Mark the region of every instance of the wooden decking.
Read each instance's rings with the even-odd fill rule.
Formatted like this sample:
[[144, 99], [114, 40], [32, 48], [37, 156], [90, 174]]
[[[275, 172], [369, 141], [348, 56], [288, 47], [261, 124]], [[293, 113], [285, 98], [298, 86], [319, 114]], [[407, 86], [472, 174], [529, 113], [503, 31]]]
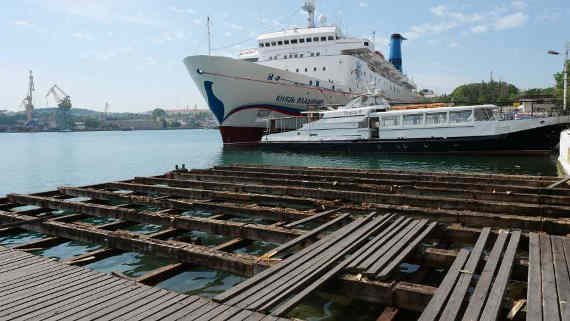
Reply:
[[528, 286], [527, 301], [527, 321], [566, 321], [570, 320], [570, 309], [569, 305], [570, 295], [570, 279], [569, 275], [570, 261], [570, 239], [565, 237], [553, 236], [542, 234], [530, 233]]
[[[450, 321], [455, 320], [471, 321], [476, 320], [489, 321], [496, 320], [500, 312], [500, 308], [511, 272], [515, 255], [521, 235], [520, 231], [508, 232], [502, 231], [497, 239], [472, 295], [469, 300], [462, 319], [459, 313], [464, 302], [467, 291], [472, 279], [472, 275], [476, 273], [476, 269], [486, 244], [490, 229], [486, 228], [482, 232], [472, 251], [461, 250], [451, 268], [428, 305], [420, 317], [420, 321], [446, 320]], [[508, 233], [510, 238], [507, 248], [504, 248]]]
[[268, 321], [287, 320], [220, 304], [195, 296], [183, 295], [144, 285], [107, 274], [97, 272], [81, 267], [71, 266], [9, 248], [0, 247], [0, 320], [185, 320]]

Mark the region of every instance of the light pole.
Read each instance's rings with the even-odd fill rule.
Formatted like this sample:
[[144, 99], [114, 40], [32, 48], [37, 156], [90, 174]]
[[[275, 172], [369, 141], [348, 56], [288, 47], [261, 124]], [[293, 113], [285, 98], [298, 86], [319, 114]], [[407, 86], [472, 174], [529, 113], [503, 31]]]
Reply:
[[[563, 107], [566, 112], [567, 106], [567, 102], [568, 80], [568, 55], [570, 44], [568, 41], [566, 41], [564, 50], [565, 50], [564, 64], [563, 68], [564, 72], [563, 78], [564, 76], [563, 91]], [[560, 53], [556, 51], [551, 50], [547, 53], [555, 55], [559, 55]]]

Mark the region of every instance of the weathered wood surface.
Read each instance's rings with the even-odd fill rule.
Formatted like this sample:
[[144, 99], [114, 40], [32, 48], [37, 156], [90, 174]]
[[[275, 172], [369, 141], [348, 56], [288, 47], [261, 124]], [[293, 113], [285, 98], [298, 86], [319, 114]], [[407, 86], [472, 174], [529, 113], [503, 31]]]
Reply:
[[[189, 296], [154, 288], [134, 282], [83, 268], [57, 263], [45, 258], [37, 257], [27, 253], [0, 246], [0, 255], [22, 258], [16, 270], [6, 272], [0, 269], [0, 320], [162, 320], [197, 320], [242, 321], [250, 316], [254, 316], [254, 312], [226, 306], [193, 296]], [[286, 320], [256, 313], [260, 320]], [[25, 260], [31, 257], [35, 260]]]

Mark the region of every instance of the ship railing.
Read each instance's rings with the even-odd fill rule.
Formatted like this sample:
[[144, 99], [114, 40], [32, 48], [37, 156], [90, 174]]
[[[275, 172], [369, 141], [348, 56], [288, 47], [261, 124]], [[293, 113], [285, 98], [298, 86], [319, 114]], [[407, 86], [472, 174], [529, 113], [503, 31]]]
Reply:
[[495, 109], [495, 115], [498, 120], [517, 120], [534, 119], [556, 117], [567, 117], [569, 113], [566, 113], [562, 110], [558, 108], [552, 108], [534, 107], [530, 110], [524, 111], [517, 107], [506, 107], [502, 106]]

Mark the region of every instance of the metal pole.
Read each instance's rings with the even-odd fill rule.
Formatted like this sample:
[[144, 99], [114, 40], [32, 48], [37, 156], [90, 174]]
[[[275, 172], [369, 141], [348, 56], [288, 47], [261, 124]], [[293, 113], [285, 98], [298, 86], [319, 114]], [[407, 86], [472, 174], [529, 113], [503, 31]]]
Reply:
[[567, 40], [566, 43], [566, 49], [564, 57], [564, 110], [565, 112], [568, 105], [568, 46], [570, 45]]
[[211, 56], [211, 35], [210, 22], [210, 18], [208, 15], [207, 20], [208, 38], [208, 55]]

